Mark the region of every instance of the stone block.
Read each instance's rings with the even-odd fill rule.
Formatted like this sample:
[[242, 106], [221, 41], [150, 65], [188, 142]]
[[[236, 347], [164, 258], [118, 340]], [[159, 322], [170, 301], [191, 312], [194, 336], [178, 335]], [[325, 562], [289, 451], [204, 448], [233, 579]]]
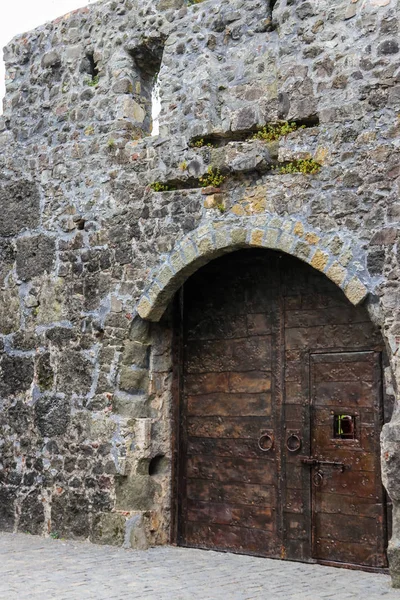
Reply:
[[277, 246], [277, 241], [280, 233], [281, 232], [277, 229], [268, 228], [266, 232], [264, 242], [264, 246], [268, 248], [275, 249]]
[[334, 236], [330, 243], [330, 251], [331, 251], [333, 255], [339, 255], [342, 250], [343, 246], [343, 242], [338, 236]]
[[33, 357], [11, 356], [4, 354], [0, 359], [0, 395], [4, 398], [10, 396], [14, 396], [26, 392], [30, 387], [32, 383], [34, 374], [33, 361]]
[[319, 249], [317, 249], [312, 258], [310, 263], [312, 267], [320, 271], [324, 271], [329, 259], [329, 255]]
[[276, 244], [276, 248], [277, 248], [289, 254], [290, 254], [295, 241], [295, 238], [291, 235], [287, 234], [289, 233], [282, 232], [282, 233], [278, 240]]
[[203, 204], [205, 209], [217, 209], [221, 207], [225, 208], [225, 195], [221, 193], [215, 193], [208, 195], [205, 199]]
[[230, 232], [232, 243], [236, 245], [240, 245], [245, 243], [247, 238], [247, 233], [248, 233], [246, 228], [242, 227], [243, 228], [233, 228]]
[[67, 349], [63, 353], [59, 360], [57, 379], [57, 390], [63, 393], [75, 393], [79, 395], [85, 395], [90, 391], [92, 383], [93, 369], [92, 363], [79, 351]]
[[148, 396], [145, 394], [135, 394], [135, 395], [119, 391], [113, 395], [112, 404], [113, 411], [114, 413], [126, 418], [133, 418], [137, 419], [148, 418], [150, 411], [148, 401]]
[[150, 324], [138, 316], [134, 318], [131, 324], [129, 334], [129, 338], [130, 340], [144, 344], [150, 343], [151, 336], [150, 335]]
[[147, 369], [134, 369], [134, 368], [122, 365], [120, 369], [120, 389], [121, 389], [132, 394], [136, 394], [145, 393], [148, 391], [149, 382], [148, 371]]
[[20, 516], [18, 524], [18, 528], [20, 532], [39, 535], [43, 533], [45, 523], [44, 506], [40, 493], [36, 491], [33, 491], [24, 498], [20, 507]]
[[353, 254], [351, 250], [349, 249], [347, 249], [340, 255], [339, 260], [340, 264], [345, 267], [347, 267], [351, 261], [353, 257]]
[[4, 487], [0, 489], [0, 530], [7, 532], [12, 532], [14, 528], [15, 518], [15, 492]]
[[320, 236], [319, 236], [316, 234], [311, 232], [305, 234], [305, 240], [308, 244], [313, 245], [317, 245], [320, 240]]
[[326, 274], [336, 285], [341, 286], [345, 279], [348, 271], [337, 262], [335, 262], [328, 270]]
[[89, 517], [89, 502], [86, 496], [82, 492], [62, 491], [58, 494], [53, 494], [51, 506], [51, 528], [52, 532], [56, 533], [61, 537], [84, 539], [88, 537], [90, 532]]
[[45, 276], [42, 281], [39, 294], [39, 305], [36, 311], [36, 324], [47, 324], [62, 321], [66, 316], [67, 310], [64, 304], [66, 300], [65, 291], [65, 284], [63, 278], [53, 278], [49, 276]]
[[157, 280], [160, 284], [162, 288], [166, 287], [170, 280], [173, 278], [174, 274], [172, 270], [169, 265], [165, 264], [158, 270], [157, 275]]
[[63, 327], [54, 327], [46, 330], [46, 337], [50, 342], [52, 344], [58, 347], [62, 347], [69, 344], [77, 339], [77, 335], [76, 331], [71, 328]]
[[126, 118], [134, 121], [138, 123], [142, 123], [145, 119], [146, 115], [146, 111], [133, 99], [126, 96], [123, 100], [121, 109], [120, 109], [122, 118]]
[[37, 363], [37, 380], [40, 390], [43, 391], [49, 390], [52, 388], [54, 379], [54, 373], [50, 361], [50, 354], [51, 353], [47, 352], [39, 356]]
[[94, 516], [92, 531], [90, 538], [93, 543], [116, 546], [122, 546], [125, 536], [126, 517], [117, 513], [101, 513]]
[[229, 246], [230, 242], [230, 238], [227, 230], [225, 229], [219, 228], [215, 230], [214, 236], [215, 240], [215, 248], [218, 249], [223, 249]]
[[42, 60], [42, 67], [44, 68], [60, 66], [61, 63], [59, 54], [54, 50], [53, 50], [43, 55]]
[[199, 250], [199, 254], [204, 257], [209, 255], [214, 249], [214, 245], [213, 240], [210, 233], [197, 241], [197, 246]]
[[302, 260], [306, 260], [309, 258], [311, 250], [310, 251], [310, 246], [305, 242], [298, 242], [295, 247], [293, 253], [295, 256]]
[[132, 516], [127, 522], [126, 527], [126, 531], [124, 547], [136, 549], [141, 550], [145, 550], [149, 548], [149, 542], [146, 528], [144, 515], [140, 513]]
[[238, 204], [233, 205], [231, 209], [231, 212], [237, 216], [243, 216], [247, 213], [242, 205], [243, 204], [238, 203]]
[[7, 335], [19, 329], [20, 325], [20, 304], [18, 287], [11, 284], [11, 285], [0, 292], [0, 333], [6, 335]]
[[152, 310], [152, 304], [146, 296], [142, 296], [137, 306], [137, 309], [138, 313], [142, 319], [145, 319], [149, 317]]
[[171, 265], [175, 272], [179, 272], [184, 266], [184, 264], [183, 259], [179, 251], [175, 252], [173, 252], [170, 257], [170, 261]]
[[293, 229], [293, 234], [299, 237], [302, 237], [304, 234], [304, 227], [302, 223], [300, 222], [296, 222]]
[[385, 260], [385, 249], [378, 249], [368, 253], [367, 258], [367, 268], [371, 276], [379, 276], [383, 275], [383, 272]]
[[[160, 296], [162, 289], [158, 283], [156, 282], [155, 281], [147, 291], [147, 295], [149, 299], [152, 306], [156, 306], [159, 302]], [[166, 280], [166, 284], [167, 284], [172, 280], [172, 276], [171, 278]]]
[[70, 402], [64, 397], [52, 395], [53, 396], [43, 396], [38, 399], [35, 405], [35, 423], [42, 436], [47, 437], [51, 437], [61, 435], [65, 433], [69, 425], [71, 411]]
[[356, 277], [353, 277], [346, 286], [344, 290], [345, 294], [352, 304], [357, 305], [361, 303], [366, 297], [368, 293], [366, 286]]
[[0, 204], [1, 208], [0, 215], [0, 236], [9, 236], [17, 234], [24, 229], [38, 227], [40, 219], [40, 199], [38, 190], [35, 184], [22, 180], [19, 182], [10, 182], [0, 184]]
[[400, 229], [393, 227], [389, 227], [379, 230], [372, 238], [370, 244], [371, 246], [376, 245], [387, 245], [391, 246], [397, 241], [400, 231]]
[[122, 356], [122, 364], [127, 365], [134, 365], [138, 367], [144, 368], [148, 368], [149, 364], [150, 347], [149, 345], [134, 341], [125, 341], [124, 348]]
[[254, 229], [251, 233], [250, 241], [251, 245], [256, 246], [262, 246], [263, 244], [264, 230], [258, 229]]
[[188, 264], [192, 262], [198, 257], [198, 253], [196, 248], [192, 241], [187, 241], [182, 244], [181, 248], [184, 258], [185, 264]]
[[131, 477], [117, 477], [115, 486], [116, 502], [116, 509], [125, 511], [138, 510], [148, 510], [152, 508], [156, 491], [160, 487], [150, 475], [142, 475], [136, 474]]

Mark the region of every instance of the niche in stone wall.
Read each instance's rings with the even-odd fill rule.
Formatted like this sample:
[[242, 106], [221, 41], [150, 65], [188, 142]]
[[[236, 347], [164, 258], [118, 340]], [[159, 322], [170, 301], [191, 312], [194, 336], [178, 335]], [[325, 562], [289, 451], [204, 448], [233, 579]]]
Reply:
[[88, 76], [86, 83], [90, 85], [91, 84], [95, 85], [98, 81], [99, 77], [99, 70], [96, 62], [94, 58], [94, 53], [91, 51], [87, 52], [85, 57], [82, 61], [80, 68], [80, 71], [87, 74]]
[[158, 76], [161, 66], [165, 40], [164, 38], [151, 38], [130, 50], [129, 52], [133, 59], [135, 64], [136, 81], [135, 81], [132, 92], [135, 100], [142, 108], [145, 114], [142, 129], [147, 133], [154, 135], [158, 135], [158, 116], [160, 112], [161, 105], [160, 100]]

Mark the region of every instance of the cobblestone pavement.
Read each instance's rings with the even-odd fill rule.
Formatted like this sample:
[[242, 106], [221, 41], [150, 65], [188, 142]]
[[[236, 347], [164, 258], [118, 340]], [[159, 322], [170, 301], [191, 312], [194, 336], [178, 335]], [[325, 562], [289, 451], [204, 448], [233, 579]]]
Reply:
[[387, 600], [400, 600], [400, 591], [391, 589], [389, 576], [311, 565], [190, 549], [170, 547], [163, 547], [142, 551], [125, 550], [79, 542], [46, 539], [20, 534], [0, 534], [0, 600], [48, 599], [67, 600], [123, 600], [127, 599], [164, 600], [284, 600], [323, 600], [327, 599], [344, 600], [374, 600], [383, 598]]

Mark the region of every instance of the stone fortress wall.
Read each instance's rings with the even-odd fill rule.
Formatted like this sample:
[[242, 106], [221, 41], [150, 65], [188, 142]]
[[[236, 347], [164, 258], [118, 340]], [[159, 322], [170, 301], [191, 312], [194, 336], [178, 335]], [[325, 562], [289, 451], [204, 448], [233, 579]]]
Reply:
[[[92, 539], [96, 542], [138, 547], [166, 543], [170, 540], [173, 415], [171, 396], [171, 298], [190, 273], [215, 256], [232, 249], [251, 246], [279, 249], [302, 259], [334, 280], [354, 305], [366, 301], [372, 320], [380, 325], [391, 365], [386, 368], [387, 392], [395, 397], [400, 374], [400, 227], [400, 136], [399, 0], [208, 0], [188, 7], [183, 0], [142, 1], [114, 0], [74, 12], [15, 39], [6, 47], [7, 91], [0, 127], [0, 343], [0, 529]], [[400, 418], [396, 409], [382, 433], [383, 478], [394, 505], [394, 529], [390, 552], [393, 576], [400, 581]], [[280, 120], [305, 126], [271, 144], [252, 137], [260, 126]], [[322, 166], [317, 174], [283, 173], [273, 167], [311, 158]], [[161, 98], [160, 135], [151, 137], [152, 89], [157, 72]], [[226, 177], [221, 188], [200, 182], [210, 168]]]

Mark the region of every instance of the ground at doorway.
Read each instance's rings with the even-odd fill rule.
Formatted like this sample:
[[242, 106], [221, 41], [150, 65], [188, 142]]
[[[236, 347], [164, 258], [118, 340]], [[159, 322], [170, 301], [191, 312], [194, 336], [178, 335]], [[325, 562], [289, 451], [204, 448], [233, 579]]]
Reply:
[[327, 599], [344, 600], [400, 600], [400, 592], [390, 588], [389, 576], [326, 567], [207, 551], [170, 547], [161, 547], [143, 551], [126, 550], [86, 543], [47, 539], [20, 534], [0, 534], [0, 600], [121, 600], [130, 599], [141, 600], [242, 600], [265, 599], [282, 600], [323, 600]]

